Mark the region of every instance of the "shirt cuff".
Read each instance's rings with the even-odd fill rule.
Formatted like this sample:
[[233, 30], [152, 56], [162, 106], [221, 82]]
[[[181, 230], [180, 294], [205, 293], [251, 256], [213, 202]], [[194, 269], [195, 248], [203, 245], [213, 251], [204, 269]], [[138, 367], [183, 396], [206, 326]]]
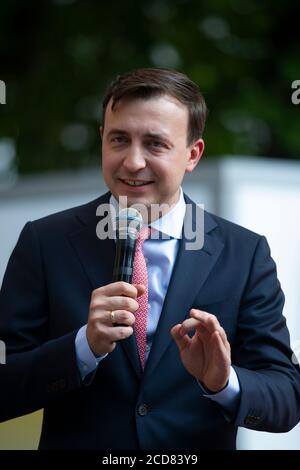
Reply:
[[198, 382], [200, 386], [203, 391], [203, 396], [208, 398], [213, 401], [217, 402], [220, 405], [225, 408], [229, 411], [233, 413], [238, 403], [240, 395], [240, 387], [237, 375], [233, 367], [231, 365], [229, 378], [227, 386], [219, 392], [215, 393], [208, 394], [199, 381]]
[[78, 368], [81, 375], [82, 381], [89, 374], [95, 370], [100, 362], [107, 356], [107, 354], [96, 357], [90, 348], [87, 339], [86, 335], [86, 331], [87, 325], [80, 328], [76, 336], [75, 341], [75, 346], [77, 361]]

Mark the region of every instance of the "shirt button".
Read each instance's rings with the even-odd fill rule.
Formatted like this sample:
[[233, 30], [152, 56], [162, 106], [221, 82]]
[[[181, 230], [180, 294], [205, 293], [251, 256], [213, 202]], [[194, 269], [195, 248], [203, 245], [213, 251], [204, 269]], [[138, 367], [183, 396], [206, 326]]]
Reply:
[[138, 406], [138, 414], [141, 416], [146, 416], [149, 410], [149, 409], [148, 405], [144, 404], [142, 404]]
[[150, 345], [148, 344], [146, 344], [146, 352], [149, 352], [150, 350]]

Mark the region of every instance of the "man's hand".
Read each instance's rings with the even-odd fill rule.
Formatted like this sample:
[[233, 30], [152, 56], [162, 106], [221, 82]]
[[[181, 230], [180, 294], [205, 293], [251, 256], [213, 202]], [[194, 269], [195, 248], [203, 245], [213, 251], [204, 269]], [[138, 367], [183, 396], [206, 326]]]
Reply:
[[[190, 318], [172, 328], [171, 334], [179, 349], [182, 362], [188, 372], [203, 384], [206, 388], [215, 393], [224, 388], [228, 380], [230, 372], [231, 360], [230, 346], [224, 330], [220, 325], [216, 317], [213, 315], [203, 311], [192, 309], [190, 312]], [[187, 333], [195, 329], [194, 335], [190, 338]]]
[[[96, 356], [105, 354], [113, 351], [116, 345], [116, 341], [127, 338], [133, 334], [133, 326], [135, 319], [134, 312], [138, 309], [139, 305], [136, 299], [145, 292], [145, 287], [141, 285], [133, 285], [123, 282], [115, 282], [97, 289], [92, 292], [86, 333], [88, 342], [91, 349]], [[111, 311], [114, 311], [115, 324], [120, 324], [126, 326], [114, 326], [111, 317]]]

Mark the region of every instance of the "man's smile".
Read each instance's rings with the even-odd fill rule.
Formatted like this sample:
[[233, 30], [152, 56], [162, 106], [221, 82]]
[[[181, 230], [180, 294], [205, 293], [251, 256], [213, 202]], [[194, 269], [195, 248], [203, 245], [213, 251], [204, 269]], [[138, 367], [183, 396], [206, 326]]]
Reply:
[[125, 179], [119, 178], [120, 181], [128, 186], [133, 187], [139, 187], [148, 185], [153, 183], [154, 182], [150, 180], [134, 179]]

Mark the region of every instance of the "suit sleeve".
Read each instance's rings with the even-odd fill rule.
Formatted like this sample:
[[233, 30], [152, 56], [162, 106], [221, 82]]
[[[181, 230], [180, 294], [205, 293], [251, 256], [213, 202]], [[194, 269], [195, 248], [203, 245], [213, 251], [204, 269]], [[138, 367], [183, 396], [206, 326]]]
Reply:
[[0, 366], [0, 421], [10, 419], [42, 408], [51, 401], [81, 386], [81, 381], [76, 362], [75, 341], [77, 330], [62, 337], [49, 340], [47, 333], [48, 327], [48, 313], [47, 290], [38, 239], [32, 223], [27, 223], [24, 228], [9, 261], [0, 293], [0, 338], [6, 345], [6, 364]]
[[235, 418], [235, 425], [252, 429], [273, 432], [286, 432], [293, 428], [299, 421], [300, 399], [300, 382], [299, 367], [293, 364], [288, 331], [282, 311], [284, 303], [284, 296], [277, 278], [276, 266], [270, 255], [270, 249], [265, 238], [261, 237], [256, 248], [248, 280], [240, 307], [237, 336], [238, 340], [232, 351], [232, 359], [240, 384], [241, 392], [239, 409]]

